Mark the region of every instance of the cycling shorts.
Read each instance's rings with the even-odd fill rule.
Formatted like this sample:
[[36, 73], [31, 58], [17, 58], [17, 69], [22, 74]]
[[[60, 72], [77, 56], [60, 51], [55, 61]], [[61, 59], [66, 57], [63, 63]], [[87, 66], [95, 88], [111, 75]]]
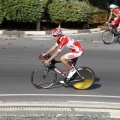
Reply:
[[81, 51], [77, 53], [73, 52], [72, 52], [65, 54], [65, 58], [68, 60], [69, 60], [79, 57], [83, 54], [83, 51]]

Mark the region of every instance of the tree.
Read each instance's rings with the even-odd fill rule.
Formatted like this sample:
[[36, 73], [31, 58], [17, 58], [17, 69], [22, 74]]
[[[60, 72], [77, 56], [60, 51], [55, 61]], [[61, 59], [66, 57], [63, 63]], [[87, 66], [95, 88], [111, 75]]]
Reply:
[[91, 5], [97, 7], [101, 9], [107, 9], [108, 5], [113, 4], [115, 4], [120, 5], [120, 0], [96, 0], [98, 1], [94, 0], [80, 0], [78, 1], [83, 1], [90, 4]]
[[68, 0], [70, 1], [62, 0], [53, 0], [52, 3], [51, 2], [48, 6], [48, 12], [50, 16], [51, 21], [54, 22], [59, 23], [59, 27], [60, 25], [60, 24], [62, 21], [67, 22], [75, 22], [79, 21], [82, 22], [88, 21], [86, 20], [90, 17], [91, 9], [87, 4], [88, 3], [83, 2], [79, 2], [79, 0]]
[[4, 18], [4, 12], [2, 10], [2, 1], [0, 1], [0, 24], [1, 24]]
[[43, 8], [42, 2], [39, 0], [4, 0], [3, 5], [4, 13], [5, 11], [5, 16], [7, 20], [11, 20], [19, 22], [36, 22], [40, 20], [42, 18]]
[[49, 3], [48, 8], [48, 13], [52, 22], [59, 23], [59, 26], [60, 28], [60, 24], [61, 22], [66, 20], [66, 15], [67, 5], [67, 1], [65, 0], [53, 0], [52, 3]]
[[89, 5], [85, 2], [79, 2], [79, 0], [69, 0], [68, 4], [68, 8], [67, 11], [68, 9], [67, 13], [68, 17], [67, 15], [67, 21], [77, 22], [78, 21], [82, 22], [86, 22], [89, 18], [91, 14], [92, 10]]

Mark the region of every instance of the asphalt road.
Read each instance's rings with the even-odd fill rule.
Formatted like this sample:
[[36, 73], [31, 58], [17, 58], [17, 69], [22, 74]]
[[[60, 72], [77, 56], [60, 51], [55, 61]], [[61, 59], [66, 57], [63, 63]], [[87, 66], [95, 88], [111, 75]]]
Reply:
[[[82, 56], [78, 59], [77, 66], [85, 66], [89, 67], [94, 70], [96, 77], [94, 85], [89, 89], [87, 90], [76, 90], [72, 88], [68, 87], [67, 88], [62, 86], [56, 87], [52, 89], [37, 89], [31, 84], [31, 80], [30, 79], [32, 71], [38, 66], [42, 64], [42, 62], [37, 58], [40, 54], [45, 52], [54, 44], [54, 40], [52, 40], [52, 36], [49, 35], [45, 36], [20, 36], [8, 35], [10, 36], [5, 35], [1, 35], [0, 40], [0, 100], [3, 101], [58, 101], [79, 102], [79, 101], [94, 102], [101, 102], [120, 103], [120, 67], [120, 44], [104, 45], [101, 40], [101, 33], [90, 33], [88, 34], [81, 34], [69, 35], [80, 41], [85, 51], [83, 56]], [[57, 65], [61, 69], [66, 69], [60, 64]], [[61, 54], [68, 52], [68, 50], [64, 49]]]

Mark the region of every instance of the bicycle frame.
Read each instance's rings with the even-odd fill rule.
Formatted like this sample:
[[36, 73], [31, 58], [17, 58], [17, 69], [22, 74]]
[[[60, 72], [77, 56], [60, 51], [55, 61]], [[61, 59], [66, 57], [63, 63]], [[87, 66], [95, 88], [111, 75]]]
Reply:
[[71, 64], [73, 68], [77, 71], [77, 73], [81, 79], [81, 80], [85, 80], [84, 79], [80, 74], [78, 71], [78, 69], [72, 64]]
[[113, 25], [110, 23], [106, 24], [108, 25], [109, 29], [105, 30], [102, 35], [102, 40], [104, 44], [107, 44], [118, 43], [116, 42], [120, 43], [120, 33], [117, 29], [117, 25]]
[[[54, 69], [56, 73], [60, 74], [61, 75], [65, 78], [66, 76], [65, 77], [64, 73], [60, 72], [62, 71], [58, 69], [55, 65], [57, 63], [61, 63], [61, 61], [57, 61], [54, 59], [53, 59], [47, 68], [50, 70], [50, 69]], [[75, 66], [76, 63], [78, 58], [76, 58], [74, 59], [69, 61], [71, 65], [77, 72], [77, 73], [79, 76], [81, 80], [81, 81], [85, 79], [80, 75], [80, 72], [79, 74], [78, 70]], [[47, 75], [47, 74], [46, 73], [46, 75]], [[79, 81], [80, 81], [80, 80], [79, 79]]]
[[[57, 83], [61, 83], [57, 78], [57, 74], [61, 75], [63, 78], [61, 79], [64, 79], [65, 83], [65, 85], [69, 85], [76, 89], [87, 89], [94, 83], [95, 75], [93, 71], [88, 67], [84, 67], [76, 68], [75, 66], [77, 59], [76, 57], [75, 59], [74, 59], [70, 61], [69, 61], [71, 65], [74, 69], [76, 69], [77, 72], [74, 74], [72, 78], [68, 79], [67, 78], [67, 74], [58, 69], [55, 65], [57, 63], [61, 63], [61, 61], [57, 61], [54, 59], [51, 61], [49, 65], [40, 66], [38, 67], [32, 72], [31, 77], [31, 82], [35, 87], [39, 89], [39, 88], [43, 88], [45, 89], [50, 88], [54, 85], [60, 85]], [[39, 59], [41, 60], [45, 60], [49, 59], [51, 55], [50, 54], [48, 55], [44, 57], [45, 56], [40, 56]], [[62, 84], [64, 85], [63, 82]]]
[[116, 25], [112, 25], [112, 23], [109, 23], [107, 24], [109, 28], [111, 31], [112, 32], [114, 33], [112, 34], [116, 34], [115, 31], [118, 33], [117, 30], [117, 26]]

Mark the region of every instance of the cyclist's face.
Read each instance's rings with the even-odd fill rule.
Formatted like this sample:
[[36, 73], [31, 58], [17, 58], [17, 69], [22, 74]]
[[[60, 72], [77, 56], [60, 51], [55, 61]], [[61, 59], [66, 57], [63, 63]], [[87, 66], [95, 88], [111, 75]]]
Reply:
[[110, 10], [114, 11], [113, 10], [115, 9], [110, 8]]
[[59, 36], [57, 35], [55, 35], [53, 36], [55, 41], [58, 41], [59, 40]]

